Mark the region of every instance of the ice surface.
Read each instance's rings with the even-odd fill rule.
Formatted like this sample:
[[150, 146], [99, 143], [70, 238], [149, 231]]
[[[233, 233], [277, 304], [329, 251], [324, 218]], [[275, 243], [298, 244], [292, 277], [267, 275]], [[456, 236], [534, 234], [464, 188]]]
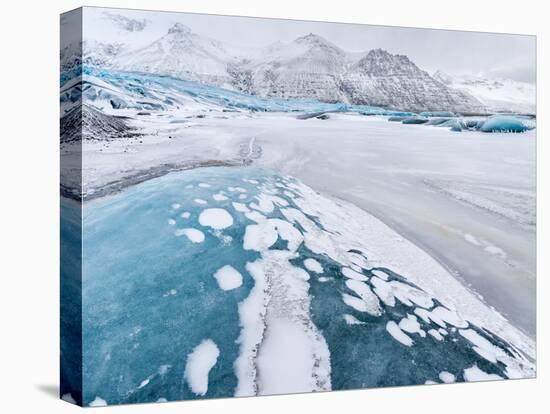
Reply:
[[218, 230], [224, 229], [231, 226], [233, 223], [233, 217], [225, 209], [217, 208], [210, 208], [202, 211], [199, 216], [199, 222], [202, 226], [206, 226]]
[[184, 373], [184, 377], [191, 390], [197, 395], [205, 395], [208, 390], [208, 378], [210, 370], [215, 366], [220, 353], [218, 346], [210, 339], [205, 339], [193, 349], [192, 353], [188, 355]]
[[230, 290], [235, 289], [241, 286], [243, 279], [241, 273], [234, 268], [230, 265], [226, 265], [215, 271], [214, 275], [221, 289], [226, 290]]

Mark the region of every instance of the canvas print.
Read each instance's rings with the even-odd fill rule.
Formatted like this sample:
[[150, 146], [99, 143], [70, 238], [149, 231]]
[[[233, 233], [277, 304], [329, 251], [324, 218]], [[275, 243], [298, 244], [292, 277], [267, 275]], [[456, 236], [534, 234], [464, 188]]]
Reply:
[[535, 36], [84, 7], [61, 15], [60, 128], [61, 132], [61, 397], [68, 402], [91, 406], [526, 378], [536, 376], [536, 167]]

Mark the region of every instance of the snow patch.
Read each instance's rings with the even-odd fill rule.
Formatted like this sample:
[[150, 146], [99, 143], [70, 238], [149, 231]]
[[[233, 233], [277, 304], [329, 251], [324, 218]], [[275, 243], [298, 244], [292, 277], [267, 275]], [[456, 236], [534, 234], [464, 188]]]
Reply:
[[242, 213], [247, 213], [251, 211], [245, 206], [247, 205], [240, 203], [236, 202], [232, 202], [232, 205], [235, 210]]
[[342, 274], [347, 278], [359, 281], [367, 281], [368, 279], [366, 276], [350, 268], [346, 267], [342, 268]]
[[453, 383], [456, 381], [456, 377], [453, 374], [446, 371], [442, 371], [439, 375], [440, 380], [445, 383]]
[[469, 382], [480, 381], [484, 381], [499, 380], [503, 378], [498, 375], [494, 374], [489, 374], [480, 369], [475, 363], [473, 366], [468, 368], [464, 369], [464, 379]]
[[227, 198], [223, 193], [217, 193], [212, 196], [215, 201], [224, 201], [228, 200], [228, 196]]
[[233, 224], [233, 218], [225, 209], [219, 208], [210, 208], [202, 211], [199, 216], [199, 223], [203, 226], [207, 226], [217, 230], [225, 229]]
[[241, 286], [243, 279], [241, 273], [234, 268], [230, 265], [226, 265], [215, 271], [214, 275], [220, 288], [226, 291], [230, 290], [235, 289]]
[[389, 321], [386, 326], [386, 329], [394, 339], [406, 346], [412, 346], [414, 342], [408, 335], [404, 333], [398, 325], [393, 321]]
[[352, 315], [348, 314], [344, 314], [343, 317], [345, 321], [348, 325], [365, 325], [366, 323], [362, 321], [361, 321]]
[[185, 236], [193, 243], [202, 243], [205, 239], [204, 233], [201, 231], [197, 229], [191, 228], [186, 228], [182, 229], [179, 229], [175, 231], [175, 235], [179, 237], [180, 236]]
[[351, 290], [359, 297], [363, 300], [366, 305], [366, 311], [373, 316], [380, 316], [382, 312], [378, 298], [371, 290], [368, 285], [363, 282], [357, 280], [349, 279], [345, 282], [347, 287]]
[[323, 273], [323, 268], [321, 264], [316, 260], [312, 258], [308, 258], [304, 260], [304, 265], [306, 269], [312, 272], [319, 274]]
[[207, 392], [208, 388], [208, 376], [210, 371], [215, 365], [220, 353], [216, 344], [210, 339], [206, 339], [194, 348], [192, 352], [188, 355], [184, 373], [184, 378], [192, 392], [203, 397]]

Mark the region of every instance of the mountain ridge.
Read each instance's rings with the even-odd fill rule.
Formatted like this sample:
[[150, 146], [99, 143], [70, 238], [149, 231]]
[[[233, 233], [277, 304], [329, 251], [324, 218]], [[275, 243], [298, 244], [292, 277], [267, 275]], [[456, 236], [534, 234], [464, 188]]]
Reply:
[[394, 54], [382, 49], [373, 49], [361, 54], [347, 52], [323, 37], [313, 33], [301, 36], [288, 43], [276, 42], [262, 49], [259, 53], [239, 56], [231, 51], [220, 41], [197, 34], [181, 23], [175, 23], [159, 38], [135, 50], [118, 45], [110, 48], [103, 43], [83, 42], [84, 62], [98, 62], [111, 69], [161, 74], [218, 86], [257, 96], [287, 99], [313, 99], [325, 102], [339, 102], [383, 106], [389, 109], [412, 111], [446, 110], [458, 112], [486, 112], [491, 106], [491, 101], [478, 99], [473, 88], [458, 87], [421, 69], [406, 55]]

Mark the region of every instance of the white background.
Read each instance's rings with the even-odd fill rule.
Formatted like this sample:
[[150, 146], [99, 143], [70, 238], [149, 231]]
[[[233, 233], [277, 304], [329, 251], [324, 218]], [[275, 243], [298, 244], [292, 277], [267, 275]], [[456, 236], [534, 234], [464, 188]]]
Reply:
[[[58, 232], [58, 63], [59, 13], [83, 5], [78, 1], [67, 0], [43, 1], [8, 0], [3, 2], [0, 17], [0, 123], [0, 379], [1, 411], [7, 413], [58, 413], [75, 412], [79, 409], [57, 400], [58, 356], [58, 265], [59, 241]], [[320, 0], [179, 0], [112, 0], [108, 1], [88, 1], [86, 5], [107, 6], [284, 18], [533, 34], [538, 35], [538, 298], [538, 379], [474, 384], [411, 387], [290, 396], [237, 399], [131, 406], [103, 409], [118, 413], [235, 412], [343, 412], [371, 413], [378, 411], [416, 413], [447, 412], [535, 413], [543, 411], [550, 391], [548, 324], [549, 305], [544, 299], [548, 294], [548, 221], [541, 211], [548, 208], [550, 145], [545, 140], [548, 134], [548, 99], [549, 83], [549, 23], [543, 1], [468, 0], [440, 1], [407, 0], [367, 1], [338, 0], [324, 3]]]

